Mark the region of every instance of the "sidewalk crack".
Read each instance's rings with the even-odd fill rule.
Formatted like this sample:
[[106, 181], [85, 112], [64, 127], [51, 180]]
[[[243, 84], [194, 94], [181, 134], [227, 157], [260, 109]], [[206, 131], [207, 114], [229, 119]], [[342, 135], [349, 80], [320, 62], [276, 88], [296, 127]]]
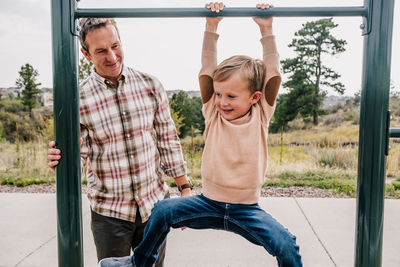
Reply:
[[15, 265], [13, 266], [15, 267], [19, 266], [24, 260], [28, 258], [43, 247], [55, 238], [56, 237], [55, 235], [50, 238], [50, 239], [46, 241], [34, 250], [33, 251], [29, 253], [25, 256]]
[[299, 203], [296, 198], [293, 197], [293, 198], [295, 201], [301, 212], [306, 220], [312, 231], [316, 237], [323, 248], [330, 259], [334, 265], [336, 267], [337, 267], [337, 265], [333, 258], [333, 257], [328, 250], [318, 235], [316, 231], [312, 225], [310, 221], [306, 215], [304, 211]]

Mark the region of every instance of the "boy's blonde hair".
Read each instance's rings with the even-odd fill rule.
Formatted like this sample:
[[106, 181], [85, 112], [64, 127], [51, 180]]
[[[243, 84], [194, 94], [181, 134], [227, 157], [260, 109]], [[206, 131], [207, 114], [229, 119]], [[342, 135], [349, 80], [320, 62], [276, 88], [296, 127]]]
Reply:
[[251, 93], [258, 91], [262, 91], [266, 74], [266, 67], [263, 61], [246, 56], [241, 55], [237, 55], [224, 60], [218, 65], [213, 74], [213, 80], [219, 82], [225, 81], [235, 73], [238, 71], [243, 79], [243, 80], [248, 81], [248, 86]]

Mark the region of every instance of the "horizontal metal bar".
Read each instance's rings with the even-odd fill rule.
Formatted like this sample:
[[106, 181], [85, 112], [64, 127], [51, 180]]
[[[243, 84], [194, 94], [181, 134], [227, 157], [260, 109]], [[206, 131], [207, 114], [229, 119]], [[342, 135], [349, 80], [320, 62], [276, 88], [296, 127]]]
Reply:
[[226, 8], [219, 13], [215, 13], [205, 8], [118, 8], [94, 9], [90, 8], [78, 9], [75, 12], [75, 18], [90, 17], [138, 18], [157, 17], [251, 17], [255, 16], [294, 17], [310, 17], [343, 16], [361, 16], [366, 17], [368, 13], [368, 9], [363, 6], [355, 6], [353, 7], [277, 7], [267, 10], [261, 10], [254, 7], [252, 8], [245, 7], [241, 8]]
[[390, 128], [389, 131], [389, 137], [394, 138], [399, 138], [400, 136], [400, 128]]

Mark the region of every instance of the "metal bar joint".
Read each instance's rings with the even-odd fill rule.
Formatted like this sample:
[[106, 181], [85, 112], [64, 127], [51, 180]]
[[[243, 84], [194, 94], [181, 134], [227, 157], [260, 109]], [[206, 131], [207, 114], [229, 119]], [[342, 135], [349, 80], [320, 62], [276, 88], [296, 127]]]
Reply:
[[362, 32], [362, 36], [367, 35], [371, 32], [372, 24], [372, 15], [373, 9], [371, 8], [369, 8], [373, 6], [373, 0], [364, 0], [364, 7], [366, 11], [366, 13], [363, 17], [363, 22], [361, 26]]

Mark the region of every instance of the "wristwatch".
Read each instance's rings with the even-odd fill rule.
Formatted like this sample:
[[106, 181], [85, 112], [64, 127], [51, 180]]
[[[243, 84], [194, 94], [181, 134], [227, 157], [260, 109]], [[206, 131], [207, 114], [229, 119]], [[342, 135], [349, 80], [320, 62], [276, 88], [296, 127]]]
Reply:
[[177, 186], [177, 187], [180, 193], [183, 189], [189, 188], [191, 189], [193, 188], [193, 184], [191, 182], [189, 178], [188, 181], [188, 182], [179, 186]]

